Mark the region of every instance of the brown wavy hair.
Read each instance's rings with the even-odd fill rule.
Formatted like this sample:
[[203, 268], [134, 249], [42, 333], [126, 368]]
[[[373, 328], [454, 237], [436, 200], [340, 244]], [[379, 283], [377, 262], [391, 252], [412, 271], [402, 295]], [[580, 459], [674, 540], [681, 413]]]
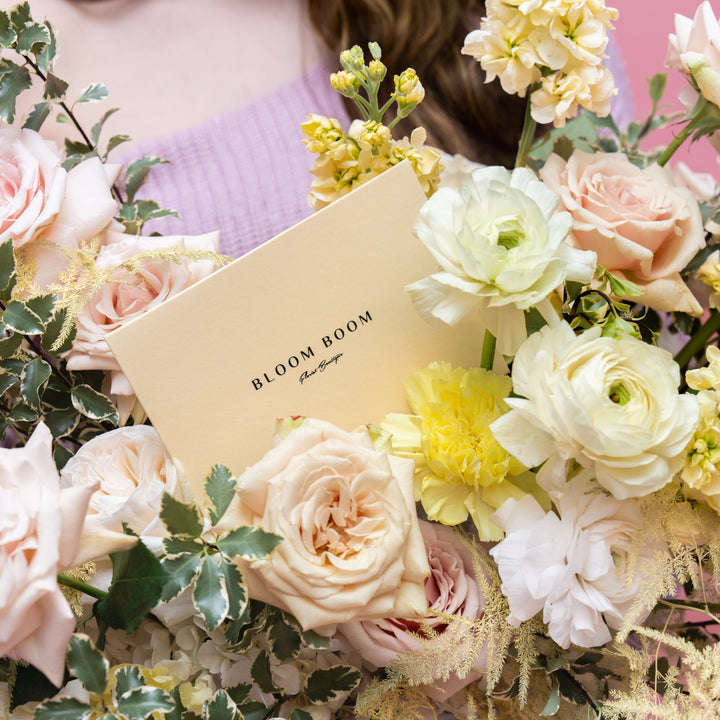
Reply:
[[[407, 67], [415, 68], [426, 90], [425, 100], [397, 127], [399, 135], [408, 134], [412, 128], [421, 125], [428, 131], [428, 142], [450, 153], [460, 153], [476, 161], [512, 166], [522, 126], [525, 101], [503, 92], [497, 81], [487, 84], [479, 63], [460, 52], [466, 34], [477, 27], [484, 12], [484, 3], [477, 0], [307, 0], [309, 19], [325, 46], [335, 54], [354, 45], [360, 45], [368, 56], [367, 43], [374, 40], [380, 44], [389, 75], [399, 73]], [[348, 100], [348, 109], [356, 117], [357, 111], [352, 102]]]

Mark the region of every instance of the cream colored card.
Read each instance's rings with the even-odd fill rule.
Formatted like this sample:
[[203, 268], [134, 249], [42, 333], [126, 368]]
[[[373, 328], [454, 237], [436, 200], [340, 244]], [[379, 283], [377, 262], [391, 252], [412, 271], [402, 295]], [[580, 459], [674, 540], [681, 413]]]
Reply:
[[193, 486], [198, 488], [212, 464], [224, 463], [237, 475], [270, 449], [276, 418], [297, 414], [327, 420], [349, 430], [366, 423], [379, 423], [387, 412], [408, 412], [403, 386], [409, 375], [438, 359], [466, 365], [479, 363], [482, 336], [478, 327], [432, 328], [419, 317], [404, 289], [405, 285], [438, 270], [436, 262], [424, 246], [411, 235], [411, 227], [425, 197], [408, 162], [402, 163], [112, 334], [108, 342], [170, 452], [181, 461]]

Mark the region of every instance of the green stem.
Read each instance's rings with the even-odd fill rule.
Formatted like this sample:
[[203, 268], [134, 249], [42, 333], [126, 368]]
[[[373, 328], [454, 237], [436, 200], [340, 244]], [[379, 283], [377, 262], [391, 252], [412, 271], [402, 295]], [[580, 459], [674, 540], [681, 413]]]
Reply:
[[657, 603], [674, 609], [704, 613], [716, 623], [720, 625], [720, 618], [717, 617], [716, 613], [720, 613], [720, 604], [714, 603], [709, 603], [687, 600], [682, 602], [670, 601], [661, 599]]
[[496, 338], [489, 330], [485, 330], [481, 359], [481, 368], [488, 370], [492, 370], [494, 362], [496, 343]]
[[693, 357], [701, 351], [706, 345], [710, 337], [720, 330], [720, 315], [717, 311], [713, 310], [709, 318], [691, 338], [675, 357], [675, 360], [681, 368], [685, 368]]
[[108, 593], [72, 577], [64, 573], [58, 573], [57, 577], [58, 583], [67, 587], [77, 590], [97, 599], [100, 599], [106, 597]]
[[526, 107], [522, 133], [515, 162], [515, 167], [522, 167], [526, 166], [530, 148], [533, 141], [537, 124], [531, 114], [531, 103], [529, 95], [528, 97]]
[[694, 123], [691, 121], [673, 140], [664, 151], [661, 157], [657, 161], [658, 165], [663, 166], [667, 163], [675, 152], [682, 144], [695, 130]]

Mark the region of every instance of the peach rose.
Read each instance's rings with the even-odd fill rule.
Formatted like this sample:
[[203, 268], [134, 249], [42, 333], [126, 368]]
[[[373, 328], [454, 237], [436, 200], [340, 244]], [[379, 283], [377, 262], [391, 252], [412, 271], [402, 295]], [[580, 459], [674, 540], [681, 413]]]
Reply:
[[86, 509], [94, 486], [79, 487], [61, 490], [57, 471], [52, 455], [52, 436], [46, 425], [40, 423], [24, 447], [0, 450], [0, 589], [0, 655], [25, 660], [39, 669], [58, 687], [62, 682], [67, 645], [74, 629], [76, 620], [57, 584], [57, 573], [75, 564]]
[[[425, 581], [425, 592], [430, 611], [423, 620], [431, 627], [438, 629], [446, 621], [431, 612], [462, 616], [477, 620], [482, 614], [485, 601], [475, 575], [471, 553], [451, 527], [420, 520], [420, 526], [430, 567], [430, 575]], [[422, 649], [422, 643], [413, 635], [419, 630], [418, 619], [381, 619], [383, 620], [347, 623], [339, 626], [338, 630], [361, 656], [364, 664], [372, 670], [386, 666], [401, 653]], [[437, 698], [456, 692], [473, 680], [476, 675], [470, 674], [463, 678], [453, 677], [444, 683], [436, 683], [441, 690]], [[487, 658], [484, 653], [475, 661], [479, 671], [485, 670]]]
[[567, 162], [553, 153], [540, 172], [541, 179], [561, 197], [561, 206], [573, 216], [573, 227], [566, 241], [576, 247], [597, 252], [598, 264], [638, 285], [645, 293], [639, 300], [650, 307], [664, 311], [682, 311], [697, 315], [703, 310], [678, 274], [705, 244], [702, 219], [697, 201], [688, 189], [673, 185], [668, 173], [656, 164], [642, 170], [631, 163], [623, 153], [588, 153], [575, 150]]
[[[139, 276], [120, 269], [113, 274], [112, 280], [101, 287], [87, 303], [76, 321], [77, 335], [72, 349], [67, 356], [67, 367], [71, 370], [104, 370], [110, 374], [109, 394], [125, 399], [120, 414], [127, 416], [134, 401], [133, 389], [107, 344], [106, 338], [109, 333], [164, 302], [213, 272], [216, 266], [211, 260], [194, 261], [187, 258], [177, 264], [160, 259], [151, 259], [144, 262]], [[164, 248], [175, 248], [218, 252], [219, 232], [196, 236], [143, 237], [109, 232], [106, 245], [101, 248], [96, 261], [100, 268], [111, 269], [138, 253], [155, 251]]]
[[108, 530], [122, 533], [124, 522], [155, 552], [162, 550], [161, 539], [167, 534], [159, 517], [163, 493], [167, 492], [183, 502], [190, 501], [190, 490], [154, 428], [144, 425], [135, 425], [116, 429], [98, 436], [86, 443], [66, 464], [60, 474], [62, 487], [97, 487], [89, 502], [88, 516]]
[[282, 438], [277, 433], [275, 446], [258, 462], [238, 477], [239, 524], [258, 526], [285, 539], [268, 557], [244, 564], [250, 596], [292, 612], [304, 629], [357, 620], [425, 615], [426, 607], [424, 581], [429, 571], [413, 499], [414, 462], [375, 450], [368, 432], [346, 432], [324, 421], [306, 419]]

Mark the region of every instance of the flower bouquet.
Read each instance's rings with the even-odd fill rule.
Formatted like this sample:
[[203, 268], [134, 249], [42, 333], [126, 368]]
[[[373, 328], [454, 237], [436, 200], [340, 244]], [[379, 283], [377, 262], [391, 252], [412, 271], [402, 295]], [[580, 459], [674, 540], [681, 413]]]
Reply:
[[[652, 114], [621, 130], [608, 114], [614, 81], [603, 63], [607, 31], [618, 14], [599, 0], [488, 0], [480, 28], [470, 33], [463, 48], [506, 92], [528, 97], [516, 168], [482, 167], [426, 146], [423, 129], [396, 141], [391, 127], [423, 100], [423, 86], [411, 68], [396, 76], [390, 96], [381, 101], [386, 70], [378, 45], [344, 51], [331, 85], [357, 104], [362, 118], [345, 131], [336, 120], [312, 114], [303, 126], [307, 148], [317, 155], [309, 200], [319, 210], [406, 160], [428, 198], [412, 226], [417, 254], [431, 254], [438, 270], [407, 285], [406, 294], [426, 322], [459, 329], [466, 319], [478, 324], [482, 350], [473, 366], [459, 367], [441, 357], [405, 379], [406, 407], [358, 429], [338, 427], [322, 418], [285, 416], [247, 469], [214, 464], [204, 477], [190, 477], [164, 446], [106, 340], [111, 332], [171, 301], [229, 261], [218, 254], [217, 234], [171, 237], [145, 233], [145, 224], [174, 213], [140, 194], [157, 157], [142, 157], [121, 168], [107, 157], [127, 136], [102, 137], [109, 110], [87, 131], [76, 120], [74, 105], [104, 100], [106, 87], [94, 82], [74, 97], [54, 69], [56, 41], [51, 24], [35, 21], [26, 2], [0, 13], [0, 305], [2, 320], [0, 342], [0, 706], [4, 717], [44, 720], [232, 720], [459, 717], [720, 718], [720, 350], [719, 189], [715, 183], [669, 166], [682, 141], [720, 138], [720, 28], [708, 1], [691, 17], [676, 16], [666, 65], [687, 75], [683, 117], [662, 114], [663, 75], [651, 79]], [[52, 116], [72, 127], [63, 152], [42, 137], [43, 124]], [[639, 146], [654, 129], [675, 122], [675, 141], [648, 153]], [[16, 100], [35, 93], [32, 110], [16, 119]]]

